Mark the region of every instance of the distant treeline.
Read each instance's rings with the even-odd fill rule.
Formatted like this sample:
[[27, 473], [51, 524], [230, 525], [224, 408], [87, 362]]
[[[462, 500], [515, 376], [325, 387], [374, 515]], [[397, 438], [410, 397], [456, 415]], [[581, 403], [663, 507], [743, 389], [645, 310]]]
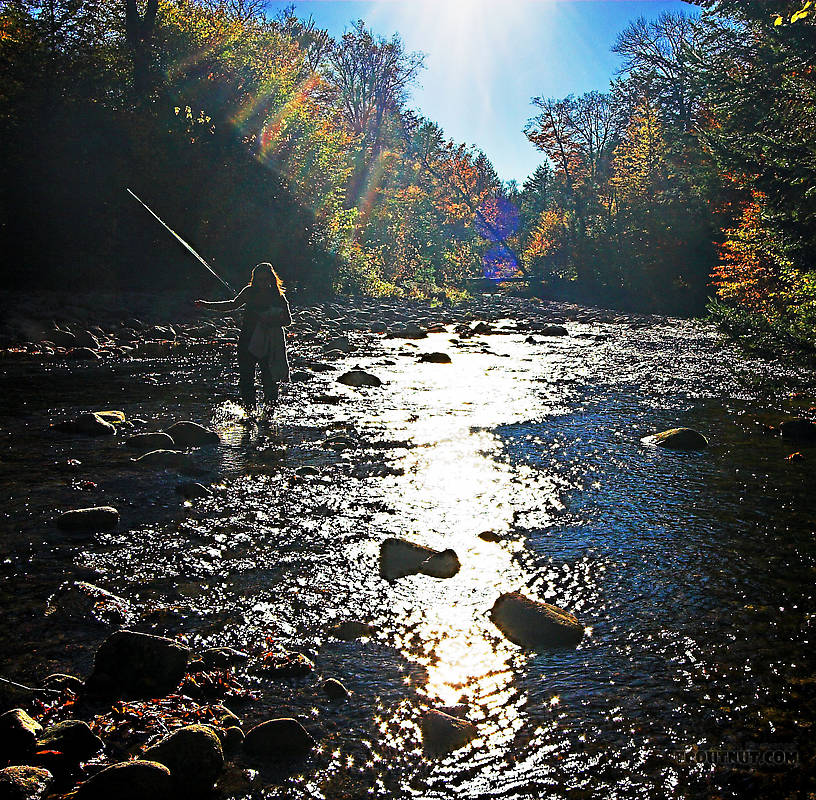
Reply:
[[552, 295], [680, 313], [698, 313], [715, 290], [733, 314], [779, 322], [806, 339], [815, 319], [813, 256], [816, 239], [816, 29], [811, 3], [709, 0], [695, 17], [672, 15], [632, 23], [617, 39], [624, 70], [607, 92], [533, 101], [537, 111], [524, 132], [546, 157], [524, 186], [502, 182], [484, 152], [446, 139], [440, 127], [409, 109], [410, 91], [424, 57], [405, 51], [399, 36], [383, 40], [358, 22], [338, 41], [290, 8], [270, 20], [257, 0], [0, 0], [0, 133], [3, 149], [0, 243], [6, 264], [6, 285], [163, 287], [207, 279], [123, 190], [128, 185], [233, 281], [239, 284], [252, 263], [273, 260], [289, 281], [308, 289], [386, 295], [461, 291], [470, 277], [526, 277]]

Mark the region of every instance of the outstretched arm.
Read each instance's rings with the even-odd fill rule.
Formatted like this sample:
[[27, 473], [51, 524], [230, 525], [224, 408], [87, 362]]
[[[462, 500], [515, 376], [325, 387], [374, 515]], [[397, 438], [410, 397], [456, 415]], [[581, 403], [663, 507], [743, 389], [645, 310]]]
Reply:
[[233, 300], [221, 301], [213, 301], [195, 300], [196, 307], [202, 308], [219, 313], [228, 313], [242, 307], [246, 302], [246, 286]]

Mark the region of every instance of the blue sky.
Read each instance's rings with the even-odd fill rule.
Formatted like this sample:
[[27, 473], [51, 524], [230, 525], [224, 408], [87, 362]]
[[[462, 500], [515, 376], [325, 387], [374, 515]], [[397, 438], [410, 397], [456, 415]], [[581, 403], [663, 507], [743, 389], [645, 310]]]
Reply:
[[[448, 137], [481, 147], [490, 157], [502, 179], [523, 181], [543, 159], [521, 131], [535, 110], [529, 100], [536, 95], [557, 97], [594, 90], [606, 90], [620, 63], [610, 49], [620, 31], [637, 16], [655, 17], [664, 11], [695, 13], [695, 6], [676, 0], [372, 0], [303, 0], [295, 4], [297, 16], [311, 17], [334, 36], [341, 36], [353, 20], [363, 19], [375, 33], [388, 38], [398, 31], [408, 50], [426, 53], [426, 67], [413, 91], [410, 105], [441, 125]], [[286, 6], [287, 2], [269, 2], [270, 13]]]

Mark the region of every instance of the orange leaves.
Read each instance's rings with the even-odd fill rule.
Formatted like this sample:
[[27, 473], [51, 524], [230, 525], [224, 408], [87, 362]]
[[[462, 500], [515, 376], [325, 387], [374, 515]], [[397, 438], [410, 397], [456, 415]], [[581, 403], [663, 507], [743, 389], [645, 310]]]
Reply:
[[720, 261], [713, 271], [714, 282], [719, 297], [752, 311], [767, 314], [773, 313], [779, 303], [783, 282], [784, 261], [778, 254], [778, 249], [771, 233], [763, 223], [762, 210], [765, 198], [760, 192], [754, 192], [751, 201], [745, 205], [738, 226], [725, 231], [720, 253]]

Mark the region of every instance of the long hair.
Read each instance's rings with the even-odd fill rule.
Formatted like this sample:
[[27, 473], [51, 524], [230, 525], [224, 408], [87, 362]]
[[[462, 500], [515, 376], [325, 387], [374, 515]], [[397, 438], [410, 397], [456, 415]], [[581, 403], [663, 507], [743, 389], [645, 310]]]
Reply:
[[261, 272], [267, 272], [273, 277], [272, 285], [276, 287], [279, 294], [284, 297], [285, 287], [282, 280], [275, 270], [271, 263], [267, 262], [261, 262], [253, 268], [251, 275], [250, 285], [254, 285], [256, 276]]

